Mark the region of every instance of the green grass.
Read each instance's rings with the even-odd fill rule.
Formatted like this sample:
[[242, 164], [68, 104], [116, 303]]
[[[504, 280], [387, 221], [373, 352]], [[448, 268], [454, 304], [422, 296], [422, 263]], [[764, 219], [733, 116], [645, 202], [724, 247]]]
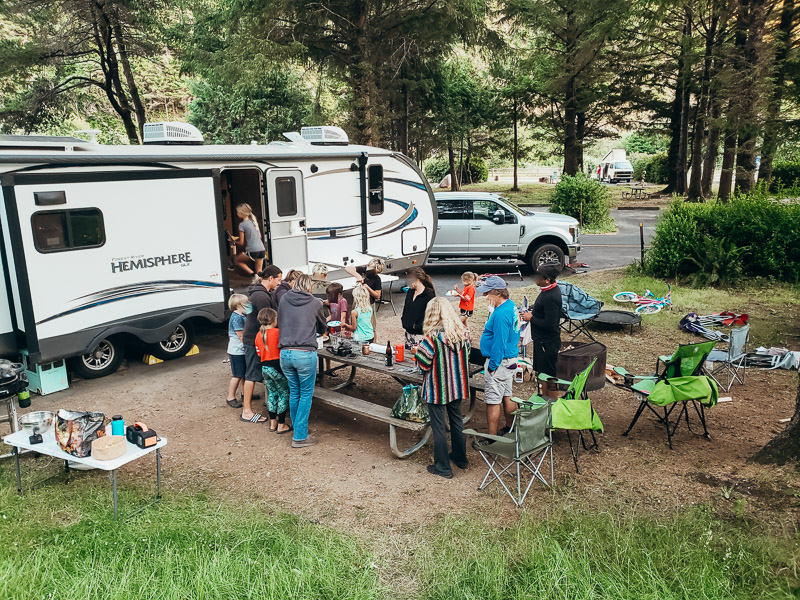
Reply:
[[240, 503], [214, 501], [207, 497], [167, 493], [162, 502], [128, 521], [115, 522], [110, 507], [110, 487], [100, 474], [78, 475], [69, 487], [57, 482], [38, 488], [18, 498], [7, 460], [4, 476], [0, 476], [0, 598], [9, 599], [151, 599], [230, 599], [237, 598], [348, 599], [369, 600], [386, 597], [369, 553], [354, 538], [272, 509], [243, 496]]
[[541, 204], [549, 204], [554, 185], [550, 184], [528, 183], [519, 185], [520, 191], [511, 191], [511, 187], [508, 183], [502, 182], [490, 182], [462, 186], [462, 191], [494, 192], [506, 197], [512, 202], [518, 205]]
[[[385, 528], [356, 536], [277, 511], [247, 496], [220, 502], [209, 495], [168, 492], [163, 501], [127, 522], [112, 520], [107, 482], [101, 474], [83, 474], [68, 486], [53, 482], [17, 497], [8, 460], [0, 473], [0, 599], [233, 598], [329, 599], [422, 598], [427, 600], [533, 598], [620, 598], [665, 600], [675, 598], [790, 598], [797, 589], [797, 534], [792, 530], [772, 535], [755, 521], [738, 518], [722, 519], [709, 507], [690, 507], [672, 516], [652, 517], [622, 503], [604, 508], [556, 493], [546, 503], [528, 504], [517, 523], [506, 524], [495, 514], [466, 519], [449, 517], [432, 524], [393, 533], [393, 544], [387, 541]], [[379, 560], [367, 548], [371, 545], [378, 549]]]

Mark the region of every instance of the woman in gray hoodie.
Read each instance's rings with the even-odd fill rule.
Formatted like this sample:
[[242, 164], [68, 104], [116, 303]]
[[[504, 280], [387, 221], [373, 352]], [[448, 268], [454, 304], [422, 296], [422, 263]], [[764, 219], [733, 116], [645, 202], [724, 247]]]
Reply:
[[325, 332], [326, 322], [322, 302], [311, 294], [313, 282], [310, 276], [301, 273], [294, 281], [293, 289], [285, 293], [281, 300], [278, 315], [280, 366], [288, 381], [290, 393], [289, 408], [293, 429], [292, 447], [301, 448], [314, 445], [318, 442], [308, 435], [308, 423], [316, 377], [317, 365], [317, 349], [316, 334]]

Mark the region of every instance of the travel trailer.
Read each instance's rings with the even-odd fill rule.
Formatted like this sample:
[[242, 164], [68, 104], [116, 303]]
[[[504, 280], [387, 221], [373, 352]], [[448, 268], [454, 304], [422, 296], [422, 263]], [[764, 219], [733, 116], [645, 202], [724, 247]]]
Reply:
[[602, 160], [599, 166], [599, 180], [614, 183], [620, 182], [625, 183], [630, 183], [633, 178], [633, 167], [626, 157], [626, 151], [623, 149], [612, 149]]
[[22, 353], [29, 365], [61, 365], [65, 358], [82, 377], [100, 377], [116, 370], [132, 338], [149, 345], [151, 353], [163, 359], [183, 356], [193, 346], [193, 321], [222, 322], [226, 317], [226, 301], [232, 290], [244, 290], [250, 279], [234, 272], [229, 232], [238, 234], [237, 204], [248, 203], [262, 226], [268, 261], [287, 271], [293, 267], [310, 273], [317, 262], [328, 266], [328, 281], [345, 276], [344, 267], [365, 265], [373, 256], [385, 259], [388, 272], [402, 271], [426, 261], [436, 229], [437, 215], [432, 191], [413, 161], [394, 151], [350, 144], [340, 128], [314, 127], [286, 135], [290, 141], [258, 145], [203, 145], [199, 131], [183, 123], [146, 124], [144, 146], [104, 146], [73, 138], [38, 136], [0, 136], [0, 179], [3, 202], [0, 251], [4, 284], [0, 289], [0, 356]]

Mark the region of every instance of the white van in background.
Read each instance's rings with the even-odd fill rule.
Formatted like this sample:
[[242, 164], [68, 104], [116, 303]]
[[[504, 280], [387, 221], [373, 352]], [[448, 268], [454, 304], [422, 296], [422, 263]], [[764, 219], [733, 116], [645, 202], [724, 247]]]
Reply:
[[602, 160], [599, 167], [600, 171], [599, 176], [599, 180], [611, 183], [630, 183], [633, 178], [633, 174], [634, 170], [632, 164], [626, 159], [626, 151], [623, 149], [612, 149]]

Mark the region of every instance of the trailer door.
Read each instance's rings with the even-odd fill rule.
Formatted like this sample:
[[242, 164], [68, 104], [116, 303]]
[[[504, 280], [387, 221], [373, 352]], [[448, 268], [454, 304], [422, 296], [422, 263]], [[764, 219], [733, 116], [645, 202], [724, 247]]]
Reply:
[[270, 263], [278, 266], [285, 272], [293, 268], [306, 268], [308, 264], [308, 247], [303, 179], [302, 170], [293, 168], [271, 168], [266, 170], [265, 184], [266, 190], [267, 218], [265, 224], [265, 230], [268, 234]]
[[122, 332], [132, 334], [148, 343], [158, 342], [182, 319], [198, 316], [214, 321], [223, 320], [227, 285], [222, 229], [218, 171], [207, 170], [143, 170], [13, 174], [1, 177], [10, 237], [9, 251], [15, 265], [22, 318], [20, 326], [33, 362], [45, 362], [84, 353], [92, 349], [99, 339]]

